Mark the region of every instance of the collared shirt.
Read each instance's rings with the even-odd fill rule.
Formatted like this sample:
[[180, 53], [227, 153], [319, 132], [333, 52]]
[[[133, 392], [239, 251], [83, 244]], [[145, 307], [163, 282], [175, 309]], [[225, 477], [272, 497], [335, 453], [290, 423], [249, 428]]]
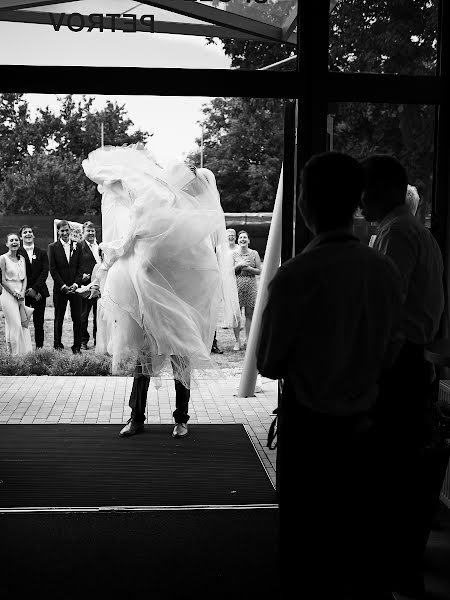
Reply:
[[98, 265], [101, 261], [99, 253], [99, 248], [97, 242], [90, 243], [88, 240], [85, 240], [93, 255]]
[[318, 413], [334, 416], [348, 416], [373, 408], [377, 394], [377, 380], [388, 350], [391, 334], [399, 318], [401, 302], [401, 286], [398, 271], [390, 260], [363, 244], [346, 230], [336, 230], [316, 237], [300, 254], [282, 265], [269, 286], [268, 299], [262, 320], [261, 333], [257, 355], [257, 366], [261, 374], [274, 379], [288, 379], [295, 391], [296, 402]]
[[29, 259], [29, 260], [31, 264], [33, 260], [34, 250], [34, 244], [30, 246], [27, 246], [23, 245], [23, 249], [27, 252]]
[[70, 241], [66, 243], [62, 239], [60, 240], [64, 250], [68, 264], [70, 261]]
[[431, 342], [437, 334], [444, 305], [443, 274], [443, 262], [439, 246], [429, 230], [412, 214], [408, 206], [404, 204], [395, 208], [379, 223], [379, 231], [373, 248], [392, 259], [400, 271], [402, 281], [404, 301], [400, 326], [400, 334], [411, 342], [418, 344], [425, 344]]

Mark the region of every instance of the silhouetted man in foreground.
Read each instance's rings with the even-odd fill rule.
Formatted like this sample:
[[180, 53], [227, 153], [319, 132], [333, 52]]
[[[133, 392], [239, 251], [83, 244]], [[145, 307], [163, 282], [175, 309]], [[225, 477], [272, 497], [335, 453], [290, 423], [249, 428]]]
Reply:
[[414, 214], [406, 198], [408, 184], [407, 173], [399, 161], [389, 155], [374, 155], [362, 162], [365, 174], [365, 187], [362, 199], [362, 213], [368, 221], [378, 221], [378, 232], [373, 249], [390, 258], [398, 268], [401, 278], [403, 302], [397, 335], [401, 342], [401, 349], [391, 369], [384, 372], [380, 382], [380, 396], [377, 409], [377, 427], [380, 444], [379, 456], [384, 456], [383, 479], [387, 477], [384, 497], [380, 497], [379, 504], [387, 516], [385, 538], [379, 557], [389, 557], [388, 567], [393, 590], [415, 595], [423, 593], [423, 559], [426, 537], [431, 517], [428, 509], [431, 484], [429, 473], [435, 466], [434, 461], [427, 460], [425, 450], [433, 441], [433, 402], [432, 385], [434, 377], [433, 367], [424, 359], [424, 346], [435, 339], [444, 307], [443, 274], [443, 263], [439, 246], [431, 233]]
[[352, 230], [353, 215], [360, 201], [363, 185], [362, 165], [346, 154], [325, 153], [312, 158], [302, 170], [299, 208], [307, 226], [315, 237], [299, 255], [283, 264], [270, 284], [267, 304], [263, 316], [257, 360], [258, 369], [263, 376], [283, 380], [283, 390], [278, 419], [277, 488], [280, 505], [280, 530], [281, 568], [283, 593], [295, 588], [299, 598], [378, 598], [370, 553], [373, 534], [371, 530], [370, 480], [373, 469], [372, 435], [374, 407], [377, 399], [377, 382], [383, 365], [389, 364], [395, 350], [390, 340], [400, 312], [401, 292], [399, 274], [390, 260], [359, 242]]

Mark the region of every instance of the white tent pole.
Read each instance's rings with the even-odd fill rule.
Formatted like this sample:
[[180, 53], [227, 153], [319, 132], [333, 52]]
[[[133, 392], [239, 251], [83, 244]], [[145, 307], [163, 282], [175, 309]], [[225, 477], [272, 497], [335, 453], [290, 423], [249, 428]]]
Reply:
[[245, 355], [243, 369], [237, 394], [237, 397], [245, 397], [254, 396], [257, 375], [256, 358], [256, 353], [260, 332], [262, 316], [267, 300], [267, 294], [268, 286], [280, 265], [281, 253], [282, 210], [283, 188], [283, 168], [282, 166], [279, 179], [277, 191], [263, 264], [250, 332]]

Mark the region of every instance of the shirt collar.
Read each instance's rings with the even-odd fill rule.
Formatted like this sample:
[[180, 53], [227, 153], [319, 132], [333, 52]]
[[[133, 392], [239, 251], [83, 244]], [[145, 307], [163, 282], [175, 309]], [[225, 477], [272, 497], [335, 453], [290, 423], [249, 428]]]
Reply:
[[354, 236], [356, 241], [357, 240], [353, 232], [352, 227], [343, 227], [331, 230], [321, 233], [315, 236], [313, 240], [305, 247], [302, 253], [308, 252], [320, 244], [327, 241], [329, 238], [333, 238], [337, 236], [348, 235]]
[[64, 242], [60, 237], [60, 241], [64, 247], [65, 246], [70, 245], [71, 241], [70, 238], [68, 242]]
[[391, 224], [394, 219], [398, 216], [406, 214], [411, 213], [410, 208], [405, 204], [401, 204], [389, 212], [385, 216], [379, 224], [378, 228], [380, 231], [385, 227]]

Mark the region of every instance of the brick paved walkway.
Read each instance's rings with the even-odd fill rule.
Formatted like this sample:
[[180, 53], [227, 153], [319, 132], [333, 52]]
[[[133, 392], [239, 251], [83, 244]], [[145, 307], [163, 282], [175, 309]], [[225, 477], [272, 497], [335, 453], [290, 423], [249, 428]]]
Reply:
[[[128, 401], [132, 385], [132, 377], [100, 377], [0, 376], [0, 424], [108, 423], [117, 425], [119, 431], [120, 425], [128, 420], [130, 413]], [[277, 382], [262, 378], [260, 391], [250, 398], [238, 398], [234, 396], [239, 384], [239, 378], [230, 377], [223, 381], [200, 381], [192, 385], [189, 411], [191, 424], [243, 423], [264, 465], [273, 484], [275, 483], [275, 466], [276, 452], [266, 448], [267, 433], [272, 419], [271, 413], [277, 404]], [[162, 380], [160, 389], [156, 389], [150, 384], [147, 407], [147, 424], [173, 424], [172, 413], [175, 407], [175, 392], [172, 380]]]

